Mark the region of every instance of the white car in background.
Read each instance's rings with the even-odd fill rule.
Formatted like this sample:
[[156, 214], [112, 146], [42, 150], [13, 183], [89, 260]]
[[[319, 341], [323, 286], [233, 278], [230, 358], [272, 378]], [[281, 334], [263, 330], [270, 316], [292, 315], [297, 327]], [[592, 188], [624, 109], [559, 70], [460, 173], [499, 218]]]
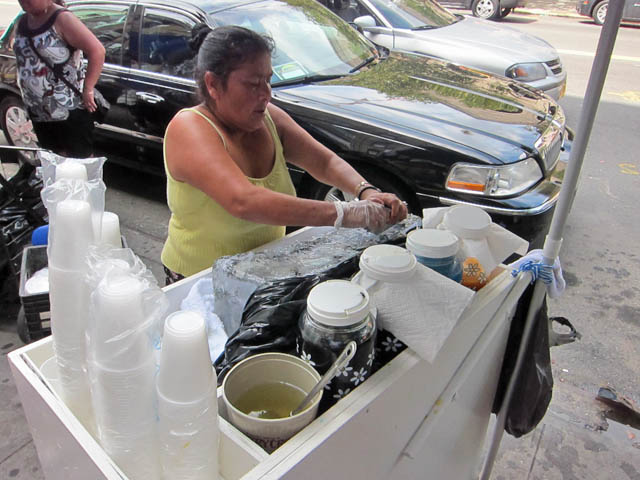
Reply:
[[564, 96], [567, 76], [556, 49], [543, 39], [504, 25], [473, 17], [454, 14], [432, 0], [330, 0], [326, 5], [343, 19], [357, 26], [374, 43], [392, 50], [399, 50], [422, 54], [443, 59], [454, 63], [505, 76], [541, 90], [556, 100]]

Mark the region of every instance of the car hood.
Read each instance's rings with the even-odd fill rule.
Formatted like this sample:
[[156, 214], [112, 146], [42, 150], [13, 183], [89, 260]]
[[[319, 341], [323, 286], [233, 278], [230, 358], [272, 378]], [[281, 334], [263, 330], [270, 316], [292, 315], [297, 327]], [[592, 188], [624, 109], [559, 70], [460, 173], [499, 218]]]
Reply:
[[302, 104], [308, 109], [366, 124], [402, 135], [418, 146], [423, 142], [446, 144], [451, 148], [462, 150], [475, 150], [474, 157], [485, 157], [488, 163], [512, 162], [522, 158], [523, 153], [534, 152], [536, 142], [549, 126], [559, 107], [551, 98], [517, 82], [466, 67], [447, 63], [427, 57], [392, 52], [389, 57], [356, 74], [328, 81], [291, 87], [274, 88], [274, 97], [280, 101]]
[[[558, 58], [558, 53], [554, 47], [540, 38], [497, 23], [471, 17], [461, 17], [460, 21], [445, 27], [423, 30], [395, 29], [395, 35], [401, 37], [408, 37], [411, 41], [411, 51], [448, 59], [447, 60], [504, 75], [507, 68], [517, 63], [547, 62]], [[398, 39], [396, 43], [403, 43]]]

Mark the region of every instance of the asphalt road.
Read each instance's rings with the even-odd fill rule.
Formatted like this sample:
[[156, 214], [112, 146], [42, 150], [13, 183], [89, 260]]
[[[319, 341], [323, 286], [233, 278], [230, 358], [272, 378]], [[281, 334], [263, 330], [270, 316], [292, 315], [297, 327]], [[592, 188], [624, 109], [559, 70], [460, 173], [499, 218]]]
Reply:
[[[614, 454], [606, 444], [610, 439], [603, 433], [601, 443], [581, 443], [581, 447], [558, 447], [557, 451], [545, 443], [552, 433], [594, 431], [605, 427], [601, 415], [602, 405], [593, 400], [600, 385], [610, 385], [639, 405], [638, 369], [640, 357], [640, 229], [635, 203], [640, 182], [640, 93], [638, 82], [640, 69], [640, 27], [622, 27], [619, 36], [586, 154], [578, 190], [566, 228], [560, 257], [568, 287], [563, 297], [549, 302], [549, 314], [568, 317], [582, 334], [582, 341], [551, 349], [555, 382], [554, 397], [546, 418], [561, 418], [565, 427], [545, 428], [527, 441], [505, 438], [495, 469], [495, 479], [561, 479], [640, 478], [639, 431], [624, 426]], [[129, 244], [161, 281], [162, 277], [159, 254], [166, 231], [168, 216], [164, 195], [164, 181], [109, 165], [104, 169], [107, 188], [106, 208], [120, 215], [123, 232]], [[587, 19], [565, 18], [511, 14], [504, 23], [544, 38], [558, 49], [569, 76], [567, 95], [561, 101], [571, 127], [577, 126], [600, 29]], [[33, 448], [29, 447], [0, 466], [0, 477], [4, 478], [12, 464], [22, 466], [15, 479], [42, 479], [41, 472], [23, 467], [38, 464]], [[3, 8], [10, 9], [13, 2], [0, 2], [0, 24], [4, 16]], [[628, 457], [627, 462], [618, 461], [619, 456]]]

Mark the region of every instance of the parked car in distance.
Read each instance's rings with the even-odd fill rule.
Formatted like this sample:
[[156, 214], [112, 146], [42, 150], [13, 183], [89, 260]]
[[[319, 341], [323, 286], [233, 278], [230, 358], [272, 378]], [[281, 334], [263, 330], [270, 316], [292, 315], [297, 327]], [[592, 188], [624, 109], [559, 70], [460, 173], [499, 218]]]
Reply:
[[423, 54], [512, 78], [544, 91], [548, 95], [557, 100], [563, 96], [566, 88], [567, 75], [556, 49], [541, 38], [520, 31], [514, 28], [471, 17], [454, 14], [441, 6], [434, 0], [334, 0], [326, 5], [343, 19], [359, 27], [366, 37], [378, 45], [391, 49]]
[[[594, 21], [597, 25], [603, 25], [606, 17], [609, 0], [578, 0], [576, 7], [577, 12], [582, 15], [592, 17]], [[640, 22], [640, 2], [637, 0], [625, 0], [622, 17], [622, 21], [629, 22]]]
[[526, 0], [443, 0], [438, 3], [446, 7], [450, 7], [466, 9], [470, 9], [473, 15], [480, 18], [489, 19], [500, 19], [505, 17], [516, 8], [526, 6]]
[[[562, 108], [551, 98], [519, 82], [433, 58], [398, 52], [383, 52], [343, 20], [313, 0], [145, 0], [96, 0], [67, 3], [69, 8], [96, 34], [106, 48], [106, 61], [97, 87], [112, 105], [106, 120], [96, 128], [96, 146], [109, 160], [163, 176], [162, 145], [166, 125], [179, 109], [196, 103], [193, 75], [195, 53], [188, 44], [193, 28], [205, 22], [211, 27], [233, 24], [271, 35], [277, 47], [273, 54], [272, 99], [315, 138], [349, 162], [373, 184], [399, 195], [417, 215], [422, 208], [463, 204], [477, 205], [491, 214], [494, 220], [529, 240], [544, 235], [560, 189], [561, 180], [571, 144]], [[0, 44], [0, 122], [10, 142], [22, 141], [30, 126], [15, 83], [15, 63], [9, 35]], [[314, 180], [306, 172], [290, 169], [299, 196], [318, 199], [349, 197]]]

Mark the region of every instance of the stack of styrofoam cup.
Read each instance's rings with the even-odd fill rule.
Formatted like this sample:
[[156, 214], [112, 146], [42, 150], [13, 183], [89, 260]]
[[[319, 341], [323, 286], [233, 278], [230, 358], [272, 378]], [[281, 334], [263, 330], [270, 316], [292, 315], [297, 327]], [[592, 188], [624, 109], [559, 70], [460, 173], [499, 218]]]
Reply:
[[168, 316], [165, 322], [160, 364], [157, 380], [160, 456], [163, 479], [213, 480], [218, 478], [218, 426], [216, 392], [216, 375], [211, 363], [204, 319], [199, 313], [188, 311], [178, 311]]
[[89, 298], [85, 282], [86, 265], [85, 260], [89, 245], [94, 241], [91, 220], [91, 209], [88, 202], [80, 200], [61, 200], [55, 207], [55, 221], [50, 230], [48, 254], [49, 286], [52, 338], [59, 371], [62, 396], [66, 404], [90, 432], [94, 431], [87, 371], [85, 336], [89, 312]]
[[104, 211], [102, 217], [101, 243], [116, 248], [122, 248], [122, 243], [119, 219], [118, 215], [112, 212]]
[[62, 179], [66, 179], [86, 181], [88, 180], [88, 176], [86, 167], [81, 163], [68, 159], [64, 162], [56, 165], [55, 174], [55, 181]]
[[155, 396], [154, 380], [156, 367], [155, 356], [149, 333], [149, 323], [144, 313], [143, 302], [145, 284], [135, 276], [122, 271], [115, 274], [107, 274], [98, 285], [92, 295], [93, 317], [89, 335], [91, 386], [100, 444], [131, 480], [159, 478], [159, 466], [156, 431]]

